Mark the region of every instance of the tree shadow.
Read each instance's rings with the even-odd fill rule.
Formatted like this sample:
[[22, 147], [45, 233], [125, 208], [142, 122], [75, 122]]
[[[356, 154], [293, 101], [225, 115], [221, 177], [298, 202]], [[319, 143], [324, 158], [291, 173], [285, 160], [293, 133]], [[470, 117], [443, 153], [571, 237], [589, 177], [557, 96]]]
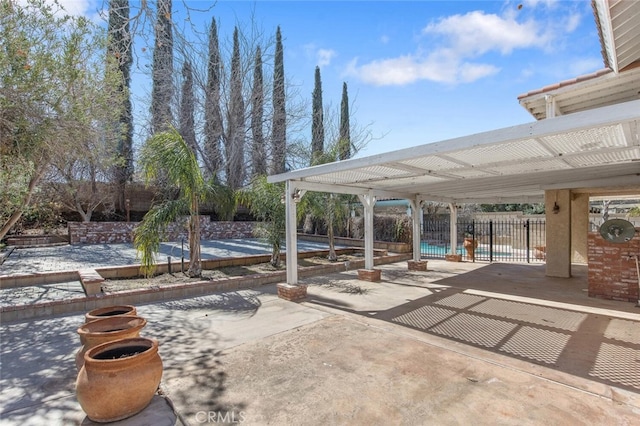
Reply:
[[[14, 421], [18, 424], [26, 424], [43, 410], [50, 410], [56, 413], [55, 417], [75, 423], [78, 405], [75, 399], [75, 383], [77, 372], [75, 365], [75, 354], [81, 345], [76, 330], [83, 322], [83, 317], [78, 315], [31, 320], [25, 322], [4, 324], [0, 326], [2, 344], [0, 350], [0, 418]], [[46, 415], [42, 418], [54, 418]]]
[[[223, 399], [226, 388], [227, 375], [225, 371], [223, 346], [228, 345], [214, 327], [219, 319], [235, 321], [252, 317], [262, 305], [258, 296], [268, 292], [246, 290], [138, 306], [138, 314], [148, 320], [147, 326], [141, 331], [141, 336], [159, 340], [159, 351], [164, 367], [160, 391], [166, 394], [180, 416], [189, 424], [196, 423], [195, 417], [199, 412], [236, 413], [236, 417], [247, 406], [244, 401], [228, 401]], [[43, 419], [57, 419], [63, 424], [79, 424], [85, 416], [75, 398], [75, 382], [77, 375], [74, 356], [80, 345], [77, 329], [85, 321], [81, 314], [66, 316], [36, 319], [1, 325], [0, 370], [0, 417], [11, 424], [25, 424], [33, 421], [35, 413]]]

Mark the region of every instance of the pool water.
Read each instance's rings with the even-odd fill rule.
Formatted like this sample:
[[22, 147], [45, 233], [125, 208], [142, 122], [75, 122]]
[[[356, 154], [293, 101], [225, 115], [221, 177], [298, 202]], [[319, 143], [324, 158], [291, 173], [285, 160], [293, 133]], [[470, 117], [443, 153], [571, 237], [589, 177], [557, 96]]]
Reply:
[[[421, 242], [421, 253], [428, 255], [439, 255], [443, 256], [450, 253], [449, 246], [431, 245], [426, 242]], [[489, 257], [490, 253], [488, 247], [480, 246], [475, 251], [476, 257]], [[496, 251], [494, 248], [493, 255], [495, 257], [510, 257], [514, 256], [514, 253], [507, 251]], [[462, 245], [458, 245], [456, 252], [457, 254], [466, 255], [466, 251]]]

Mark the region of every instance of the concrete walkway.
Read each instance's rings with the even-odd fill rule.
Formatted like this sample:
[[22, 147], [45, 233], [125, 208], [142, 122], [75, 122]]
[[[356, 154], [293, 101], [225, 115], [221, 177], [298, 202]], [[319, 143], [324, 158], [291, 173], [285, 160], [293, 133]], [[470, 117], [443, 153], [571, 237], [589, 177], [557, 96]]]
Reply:
[[[581, 290], [585, 279], [545, 280], [540, 268], [528, 265], [476, 265], [430, 261], [428, 272], [407, 272], [405, 263], [382, 266], [382, 283], [358, 282], [355, 270], [304, 280], [309, 286], [309, 299], [299, 305], [276, 298], [274, 285], [252, 289], [140, 306], [137, 311], [149, 321], [142, 334], [158, 339], [165, 368], [161, 388], [175, 408], [175, 414], [165, 399], [158, 397], [146, 411], [120, 425], [229, 423], [291, 425], [362, 424], [473, 424], [480, 425], [597, 424], [618, 425], [639, 423], [640, 414], [640, 310], [631, 304], [590, 299]], [[75, 330], [82, 322], [82, 315], [67, 315], [0, 325], [0, 425], [60, 425], [89, 424], [74, 396], [74, 354], [80, 344]]]

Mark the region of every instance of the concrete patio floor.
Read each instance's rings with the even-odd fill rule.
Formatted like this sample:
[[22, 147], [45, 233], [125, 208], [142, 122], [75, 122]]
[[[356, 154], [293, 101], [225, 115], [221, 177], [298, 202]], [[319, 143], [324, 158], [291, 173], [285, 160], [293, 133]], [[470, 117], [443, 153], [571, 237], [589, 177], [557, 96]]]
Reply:
[[[577, 265], [572, 279], [546, 279], [543, 265], [449, 263], [430, 260], [428, 272], [408, 272], [404, 263], [381, 266], [383, 281], [379, 283], [357, 281], [355, 271], [305, 279], [310, 297], [300, 305], [276, 298], [274, 285], [253, 289], [138, 306], [139, 313], [149, 321], [142, 335], [158, 339], [165, 368], [161, 389], [175, 408], [175, 413], [160, 396], [143, 413], [117, 424], [128, 425], [241, 423], [248, 424], [492, 424], [637, 424], [640, 420], [640, 309], [629, 303], [587, 298], [585, 268]], [[75, 374], [74, 355], [79, 345], [75, 330], [82, 322], [82, 314], [0, 324], [0, 425], [56, 425], [89, 424], [74, 397]]]

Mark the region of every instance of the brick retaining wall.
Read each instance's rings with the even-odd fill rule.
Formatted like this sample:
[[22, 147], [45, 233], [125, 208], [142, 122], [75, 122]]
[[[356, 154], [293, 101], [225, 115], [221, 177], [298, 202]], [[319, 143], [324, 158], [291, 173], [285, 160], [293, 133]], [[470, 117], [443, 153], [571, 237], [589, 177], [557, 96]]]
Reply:
[[[69, 244], [98, 244], [121, 243], [129, 243], [133, 241], [133, 232], [140, 222], [68, 222]], [[201, 238], [205, 240], [211, 240], [241, 238], [253, 238], [256, 222], [245, 222], [211, 221], [209, 216], [201, 216]], [[184, 225], [178, 224], [169, 225], [166, 241], [178, 241], [183, 237], [187, 240], [187, 231]]]
[[[640, 256], [640, 239], [637, 235], [626, 243], [611, 243], [604, 240], [598, 232], [588, 234], [588, 293], [589, 297], [635, 302], [639, 299], [638, 290], [638, 280], [635, 259], [631, 256]], [[637, 233], [640, 228], [636, 228]]]

